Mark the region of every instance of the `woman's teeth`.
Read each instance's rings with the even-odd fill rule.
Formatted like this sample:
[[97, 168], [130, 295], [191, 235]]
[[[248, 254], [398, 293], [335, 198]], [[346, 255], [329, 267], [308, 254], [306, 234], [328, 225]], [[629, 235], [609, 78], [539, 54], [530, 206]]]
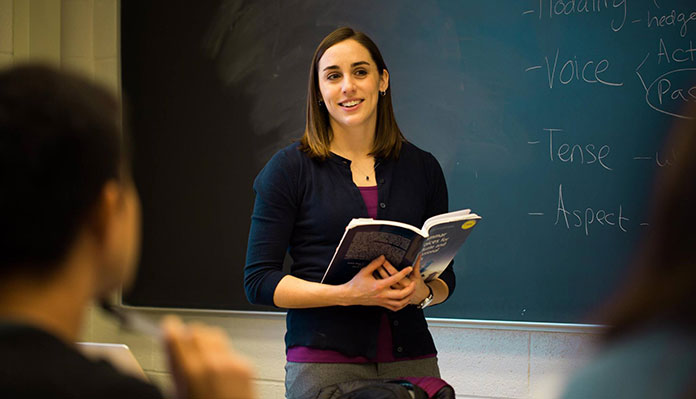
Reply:
[[341, 103], [342, 106], [350, 108], [351, 107], [353, 107], [357, 105], [362, 101], [360, 100], [352, 100], [354, 101], [350, 101]]

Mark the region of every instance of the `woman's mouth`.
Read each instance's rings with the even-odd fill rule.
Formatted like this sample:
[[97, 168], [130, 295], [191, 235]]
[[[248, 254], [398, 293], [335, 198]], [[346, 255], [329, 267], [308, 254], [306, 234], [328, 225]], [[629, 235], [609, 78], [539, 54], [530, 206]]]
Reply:
[[365, 100], [361, 99], [352, 99], [354, 100], [349, 100], [342, 102], [338, 103], [341, 107], [346, 108], [348, 109], [353, 108], [360, 104]]

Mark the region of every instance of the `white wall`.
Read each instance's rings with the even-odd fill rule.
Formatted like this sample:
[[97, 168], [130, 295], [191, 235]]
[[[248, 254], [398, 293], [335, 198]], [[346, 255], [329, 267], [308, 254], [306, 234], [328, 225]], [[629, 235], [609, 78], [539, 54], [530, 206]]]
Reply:
[[[592, 351], [597, 329], [565, 326], [549, 327], [514, 325], [504, 325], [506, 323], [438, 320], [429, 320], [439, 353], [439, 360], [443, 378], [454, 386], [459, 398], [534, 398], [547, 397], [557, 390], [563, 376], [579, 366]], [[263, 398], [283, 398], [285, 321], [283, 314], [255, 314], [200, 312], [178, 312], [187, 321], [195, 321], [219, 326], [227, 331], [235, 348], [253, 360], [256, 366], [258, 385]], [[171, 386], [166, 371], [166, 360], [159, 346], [153, 340], [120, 331], [114, 323], [105, 319], [98, 310], [92, 309], [85, 336], [88, 341], [125, 343], [130, 346], [148, 375], [157, 383], [165, 387]], [[164, 312], [147, 310], [141, 313], [154, 320], [160, 319]]]
[[117, 95], [120, 84], [120, 77], [118, 57], [118, 0], [0, 0], [0, 68], [28, 61], [35, 61], [47, 63], [64, 68], [79, 71], [112, 89]]
[[[443, 377], [454, 386], [459, 398], [530, 398], [543, 397], [553, 391], [559, 375], [563, 375], [578, 367], [591, 351], [597, 330], [589, 328], [546, 327], [470, 322], [466, 323], [432, 320], [430, 324], [439, 352], [440, 365]], [[120, 87], [118, 25], [118, 0], [0, 0], [0, 68], [26, 60], [39, 60], [79, 71], [113, 89], [117, 94]], [[253, 360], [256, 366], [258, 387], [262, 398], [284, 398], [284, 356], [283, 336], [285, 331], [284, 316], [280, 314], [185, 313], [180, 315], [187, 321], [199, 321], [219, 326], [227, 331], [235, 347]], [[155, 340], [121, 331], [113, 322], [104, 318], [98, 310], [91, 308], [87, 316], [84, 341], [127, 343], [150, 378], [166, 390], [171, 386], [163, 352]], [[164, 314], [158, 311], [146, 311], [145, 315], [156, 320]]]

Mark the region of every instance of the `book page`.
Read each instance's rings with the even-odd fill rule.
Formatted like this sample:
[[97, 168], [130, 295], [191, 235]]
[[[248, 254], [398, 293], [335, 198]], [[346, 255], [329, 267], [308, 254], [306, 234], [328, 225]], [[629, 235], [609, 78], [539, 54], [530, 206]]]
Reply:
[[362, 268], [375, 259], [382, 255], [398, 270], [413, 265], [416, 257], [420, 250], [423, 237], [418, 233], [418, 229], [404, 228], [400, 226], [379, 221], [381, 223], [355, 225], [347, 229], [321, 282], [332, 284], [341, 284], [348, 281]]
[[464, 209], [434, 216], [430, 218], [425, 221], [422, 229], [427, 235], [432, 226], [442, 223], [445, 223], [456, 220], [463, 220], [470, 219], [479, 217], [475, 214], [471, 213], [470, 209]]

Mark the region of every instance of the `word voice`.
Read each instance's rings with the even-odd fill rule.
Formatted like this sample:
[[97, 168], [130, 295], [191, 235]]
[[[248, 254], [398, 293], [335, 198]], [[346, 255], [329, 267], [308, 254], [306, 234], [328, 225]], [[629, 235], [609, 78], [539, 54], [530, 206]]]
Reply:
[[[611, 67], [609, 59], [602, 59], [598, 61], [592, 60], [579, 60], [577, 56], [565, 59], [559, 64], [560, 49], [557, 49], [553, 61], [550, 61], [549, 56], [544, 56], [547, 72], [549, 88], [553, 89], [555, 83], [559, 83], [563, 85], [567, 85], [573, 82], [582, 82], [590, 84], [599, 84], [609, 86], [618, 87], [623, 86], [623, 82], [616, 81], [604, 76]], [[527, 70], [536, 69], [539, 67], [532, 67]]]

